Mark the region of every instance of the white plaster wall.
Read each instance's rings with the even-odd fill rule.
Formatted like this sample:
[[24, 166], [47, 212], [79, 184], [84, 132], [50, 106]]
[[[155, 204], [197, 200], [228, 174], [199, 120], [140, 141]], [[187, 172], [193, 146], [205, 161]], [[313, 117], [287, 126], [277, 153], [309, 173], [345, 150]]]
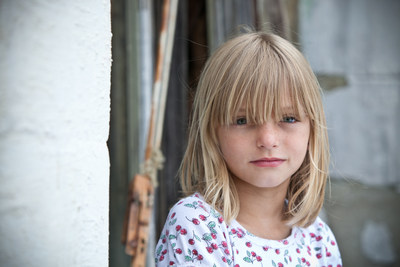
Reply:
[[5, 0], [0, 2], [0, 266], [108, 266], [108, 211], [109, 189], [109, 160], [107, 144], [109, 129], [111, 46], [110, 1], [44, 1]]

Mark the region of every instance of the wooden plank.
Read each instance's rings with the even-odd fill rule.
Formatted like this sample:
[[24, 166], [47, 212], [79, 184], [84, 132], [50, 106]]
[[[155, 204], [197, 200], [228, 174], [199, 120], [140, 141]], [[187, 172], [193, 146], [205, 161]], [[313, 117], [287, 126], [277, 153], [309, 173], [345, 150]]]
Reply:
[[121, 234], [126, 201], [126, 192], [128, 185], [128, 153], [126, 143], [127, 137], [126, 112], [126, 49], [125, 18], [125, 0], [112, 0], [112, 30], [113, 34], [112, 45], [113, 62], [112, 67], [111, 84], [111, 103], [110, 126], [110, 136], [108, 142], [110, 157], [110, 205], [109, 228], [110, 233], [109, 240], [109, 267], [120, 266], [129, 266], [130, 259], [124, 252], [121, 242]]

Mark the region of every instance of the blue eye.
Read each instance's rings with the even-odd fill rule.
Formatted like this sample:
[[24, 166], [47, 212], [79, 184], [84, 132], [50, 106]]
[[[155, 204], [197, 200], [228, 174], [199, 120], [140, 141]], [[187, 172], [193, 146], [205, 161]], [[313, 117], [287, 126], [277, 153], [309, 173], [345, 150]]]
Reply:
[[294, 123], [298, 121], [295, 117], [291, 116], [285, 116], [284, 118], [283, 116], [282, 122], [287, 123]]
[[245, 118], [238, 118], [236, 121], [236, 125], [243, 125], [247, 124], [247, 119]]

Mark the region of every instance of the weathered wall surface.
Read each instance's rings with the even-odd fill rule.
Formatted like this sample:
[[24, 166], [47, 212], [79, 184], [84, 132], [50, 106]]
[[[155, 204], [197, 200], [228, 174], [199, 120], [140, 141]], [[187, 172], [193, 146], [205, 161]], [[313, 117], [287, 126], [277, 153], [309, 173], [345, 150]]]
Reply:
[[110, 1], [23, 1], [7, 0], [0, 3], [0, 190], [0, 266], [108, 266], [108, 226], [109, 160], [107, 144], [109, 124], [111, 48]]
[[345, 266], [398, 266], [400, 262], [400, 195], [398, 190], [400, 183], [400, 143], [398, 139], [400, 132], [400, 122], [397, 118], [400, 108], [400, 32], [397, 28], [400, 24], [400, 2], [395, 0], [376, 1], [372, 0], [325, 0], [321, 1], [311, 0], [302, 0], [300, 4], [300, 38], [303, 49], [313, 68], [321, 79], [321, 85], [325, 90], [325, 104], [331, 144], [332, 160], [331, 174], [332, 178], [332, 197], [327, 203], [328, 217], [340, 244]]

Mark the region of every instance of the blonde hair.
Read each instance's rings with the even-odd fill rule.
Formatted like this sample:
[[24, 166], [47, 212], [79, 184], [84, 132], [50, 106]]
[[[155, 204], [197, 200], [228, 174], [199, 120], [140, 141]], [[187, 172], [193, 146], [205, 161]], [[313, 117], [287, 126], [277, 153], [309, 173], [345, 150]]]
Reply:
[[239, 210], [239, 200], [234, 183], [220, 151], [216, 131], [219, 126], [229, 124], [239, 109], [245, 107], [247, 119], [259, 124], [263, 124], [272, 113], [275, 118], [281, 116], [281, 100], [284, 95], [289, 95], [295, 113], [303, 109], [310, 121], [310, 132], [308, 152], [300, 168], [292, 175], [287, 193], [288, 203], [285, 218], [288, 225], [304, 227], [309, 225], [314, 221], [323, 205], [329, 162], [329, 149], [325, 118], [322, 104], [319, 84], [306, 59], [291, 43], [276, 35], [258, 32], [243, 34], [230, 40], [217, 49], [207, 62], [200, 78], [193, 104], [192, 117], [190, 123], [188, 145], [180, 169], [182, 190], [187, 195], [197, 192], [203, 195], [205, 201], [221, 212], [228, 223], [237, 217]]

